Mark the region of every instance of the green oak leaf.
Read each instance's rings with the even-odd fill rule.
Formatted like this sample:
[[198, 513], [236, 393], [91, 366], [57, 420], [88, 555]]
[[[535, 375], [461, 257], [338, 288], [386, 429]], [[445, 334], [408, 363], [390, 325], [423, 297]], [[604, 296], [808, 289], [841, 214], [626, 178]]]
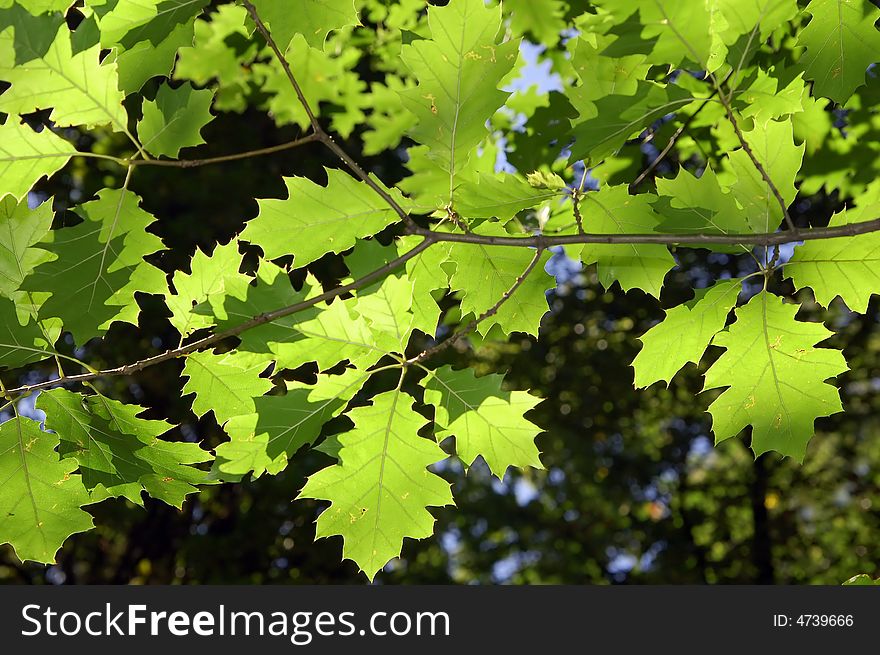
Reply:
[[[61, 321], [53, 320], [39, 322], [35, 321], [28, 311], [21, 312], [19, 304], [6, 297], [0, 296], [0, 370], [8, 368], [12, 369], [43, 360], [55, 354], [54, 345], [61, 333]], [[24, 325], [20, 314], [24, 314]]]
[[296, 34], [301, 34], [312, 48], [322, 48], [329, 32], [351, 26], [360, 24], [355, 0], [298, 0], [296, 9], [292, 10], [289, 2], [285, 0], [252, 0], [261, 19], [268, 25], [270, 32], [283, 52]]
[[[747, 214], [738, 204], [734, 195], [722, 187], [715, 172], [708, 166], [699, 178], [695, 176], [684, 168], [680, 168], [676, 178], [655, 178], [657, 193], [668, 202], [668, 207], [657, 209], [663, 217], [659, 227], [663, 232], [683, 233], [746, 234], [753, 231]], [[732, 251], [743, 252], [742, 248], [733, 247]]]
[[318, 516], [316, 538], [341, 535], [344, 541], [343, 557], [354, 561], [370, 580], [390, 559], [399, 556], [404, 537], [423, 538], [432, 535], [434, 519], [427, 508], [453, 504], [449, 483], [427, 470], [428, 466], [445, 459], [446, 455], [434, 441], [418, 436], [418, 432], [428, 421], [411, 408], [414, 399], [398, 390], [375, 395], [370, 405], [353, 409], [347, 415], [354, 423], [354, 429], [340, 436], [339, 462], [310, 476], [298, 497], [330, 501], [332, 505]]
[[880, 578], [874, 579], [870, 576], [866, 574], [860, 574], [852, 577], [845, 581], [842, 585], [851, 586], [880, 586]]
[[634, 54], [621, 57], [611, 57], [603, 52], [615, 41], [614, 35], [600, 33], [608, 16], [597, 15], [593, 17], [586, 13], [582, 18], [585, 34], [575, 41], [571, 60], [574, 71], [582, 83], [578, 86], [574, 86], [566, 93], [575, 109], [581, 114], [581, 118], [595, 117], [597, 113], [595, 102], [602, 98], [613, 94], [631, 96], [639, 90], [639, 81], [644, 79], [650, 65], [645, 54]]
[[694, 100], [689, 91], [673, 84], [663, 85], [646, 81], [638, 81], [635, 93], [631, 95], [607, 95], [595, 101], [595, 114], [575, 121], [571, 134], [575, 140], [572, 150], [572, 158], [577, 159], [583, 158], [596, 163], [617, 152], [626, 141], [636, 136], [653, 122], [666, 115], [682, 110]]
[[697, 291], [694, 299], [668, 310], [664, 319], [641, 336], [642, 348], [632, 363], [635, 374], [635, 388], [645, 388], [661, 380], [669, 384], [676, 373], [689, 362], [698, 363], [715, 335], [724, 328], [727, 317], [736, 303], [742, 282], [738, 279], [718, 281], [713, 286]]
[[564, 16], [566, 5], [562, 0], [508, 0], [504, 4], [504, 9], [511, 12], [511, 29], [518, 34], [530, 33], [536, 37], [537, 41], [552, 48], [559, 40], [562, 32], [567, 26]]
[[[248, 104], [245, 98], [246, 89], [253, 78], [254, 72], [250, 65], [259, 50], [258, 43], [249, 43], [253, 29], [246, 9], [241, 5], [223, 4], [210, 14], [210, 20], [201, 18], [194, 21], [193, 31], [194, 37], [179, 50], [179, 55], [173, 74], [174, 79], [188, 79], [198, 86], [204, 86], [216, 79], [212, 87], [218, 88], [214, 106], [217, 111], [244, 111]], [[245, 52], [240, 53], [232, 44], [238, 42], [248, 43]]]
[[17, 201], [25, 198], [32, 187], [43, 177], [48, 177], [62, 169], [77, 151], [71, 143], [53, 133], [49, 128], [36, 132], [27, 125], [18, 123], [15, 117], [9, 116], [0, 128], [0, 199], [10, 195]]
[[[769, 121], [763, 124], [757, 122], [751, 130], [742, 132], [756, 158], [781, 194], [786, 205], [790, 205], [798, 192], [794, 183], [802, 162], [805, 146], [794, 144], [791, 118], [781, 122]], [[783, 212], [777, 199], [745, 151], [741, 148], [728, 154], [728, 165], [737, 178], [730, 188], [733, 194], [748, 216], [752, 231], [760, 233], [771, 232], [778, 226], [783, 217]]]
[[136, 324], [139, 311], [135, 298], [135, 292], [160, 293], [165, 284], [163, 272], [146, 262], [143, 257], [165, 248], [160, 239], [144, 229], [155, 219], [139, 207], [140, 198], [130, 191], [105, 189], [99, 193], [98, 198], [79, 207], [77, 211], [85, 220], [78, 225], [53, 231], [53, 240], [42, 245], [54, 258], [37, 266], [21, 287], [24, 291], [51, 292], [51, 297], [43, 303], [39, 311], [40, 318], [58, 317], [63, 321], [64, 329], [70, 332], [77, 343], [82, 344], [106, 331], [112, 322], [121, 321]]
[[175, 89], [164, 84], [160, 87], [155, 100], [144, 102], [143, 117], [138, 124], [138, 134], [145, 149], [152, 154], [157, 156], [161, 155], [176, 158], [182, 148], [195, 146], [205, 143], [200, 132], [213, 118], [210, 112], [210, 107], [213, 100], [213, 92], [207, 89], [195, 91], [190, 84], [185, 84]]
[[554, 180], [548, 177], [545, 181], [555, 185], [549, 188], [535, 188], [536, 173], [531, 173], [527, 181], [517, 176], [509, 174], [491, 175], [482, 174], [473, 182], [465, 182], [458, 187], [455, 208], [459, 215], [465, 219], [482, 218], [497, 218], [501, 223], [511, 219], [522, 210], [532, 208], [546, 201], [562, 197], [561, 190], [565, 185], [561, 178]]
[[61, 438], [62, 457], [75, 459], [79, 464], [83, 482], [94, 501], [109, 497], [123, 497], [143, 507], [143, 492], [174, 507], [181, 507], [187, 495], [198, 491], [195, 485], [208, 483], [208, 473], [193, 466], [211, 460], [211, 455], [194, 443], [166, 441], [158, 438], [174, 427], [167, 422], [140, 418], [145, 409], [136, 405], [127, 405], [100, 395], [85, 396], [62, 389], [54, 389], [40, 395], [36, 406], [46, 412], [46, 427], [55, 431]]
[[798, 305], [785, 303], [782, 298], [763, 291], [736, 310], [736, 321], [729, 329], [717, 334], [711, 344], [727, 349], [706, 373], [704, 390], [727, 388], [709, 407], [716, 443], [735, 436], [748, 426], [752, 426], [751, 448], [757, 455], [773, 450], [802, 462], [809, 442], [813, 435], [815, 419], [843, 411], [837, 388], [825, 382], [849, 369], [840, 350], [814, 347], [833, 334], [821, 324], [796, 321]]
[[231, 440], [220, 445], [216, 450], [220, 472], [243, 476], [252, 471], [255, 478], [266, 472], [274, 475], [285, 468], [289, 459], [301, 448], [315, 443], [325, 423], [342, 412], [350, 400], [372, 374], [354, 369], [347, 369], [342, 375], [320, 375], [316, 384], [310, 386], [289, 381], [287, 394], [263, 396], [255, 399], [256, 412], [252, 414], [235, 416], [224, 426]]
[[49, 118], [58, 127], [79, 125], [89, 128], [108, 124], [115, 131], [127, 133], [127, 114], [122, 104], [123, 94], [119, 91], [116, 64], [100, 62], [100, 45], [96, 44], [90, 48], [74, 54], [71, 45], [71, 33], [63, 24], [47, 53], [18, 66], [12, 65], [12, 33], [8, 29], [0, 35], [0, 79], [11, 84], [11, 88], [0, 96], [0, 111], [15, 114], [26, 114], [42, 109], [53, 108]]
[[279, 368], [295, 369], [305, 363], [315, 362], [322, 372], [347, 359], [358, 368], [367, 368], [389, 353], [375, 344], [370, 325], [364, 317], [356, 312], [351, 301], [336, 299], [325, 307], [319, 307], [318, 313], [303, 315], [291, 326], [286, 329], [286, 335], [279, 334], [268, 341], [268, 346], [274, 354]]
[[[666, 273], [675, 266], [675, 261], [666, 246], [646, 244], [585, 244], [580, 252], [582, 261], [586, 264], [596, 263], [600, 282], [608, 289], [616, 280], [624, 291], [639, 288], [658, 299]], [[626, 185], [604, 186], [597, 192], [589, 192], [583, 195], [580, 206], [585, 230], [590, 233], [605, 234], [647, 233], [656, 231], [660, 218], [651, 205], [653, 197], [645, 195], [630, 196]]]
[[[198, 249], [191, 262], [190, 273], [177, 270], [172, 279], [173, 289], [165, 291], [165, 302], [172, 314], [170, 321], [183, 337], [197, 330], [212, 326], [216, 322], [211, 315], [225, 319], [224, 304], [230, 296], [241, 300], [246, 297], [251, 278], [239, 272], [242, 260], [237, 241], [233, 240], [227, 244], [217, 246], [210, 256]], [[199, 305], [207, 302], [211, 309], [210, 313], [196, 309]]]
[[[797, 288], [810, 287], [819, 303], [827, 307], [835, 297], [840, 296], [851, 310], [865, 314], [872, 295], [880, 293], [880, 231], [857, 236], [824, 240], [807, 241], [797, 247], [791, 259], [785, 266], [785, 273], [789, 275]], [[835, 213], [829, 223], [829, 228], [872, 220], [880, 216], [880, 182], [873, 182], [867, 191], [856, 199], [856, 206]]]
[[218, 424], [222, 426], [233, 417], [256, 412], [255, 400], [273, 388], [270, 379], [261, 376], [271, 361], [264, 356], [254, 353], [232, 351], [224, 354], [202, 351], [187, 356], [182, 375], [189, 378], [183, 388], [183, 395], [194, 394], [193, 411], [199, 418], [212, 411]]
[[47, 251], [33, 247], [45, 239], [51, 227], [53, 214], [51, 202], [44, 202], [33, 210], [29, 209], [27, 201], [17, 202], [11, 195], [0, 199], [0, 296], [11, 298], [14, 292], [18, 290], [26, 276], [38, 265], [51, 257]]
[[150, 41], [141, 41], [116, 54], [116, 63], [118, 71], [119, 87], [126, 94], [138, 92], [148, 80], [156, 76], [169, 77], [175, 65], [178, 50], [187, 46], [191, 47], [194, 39], [194, 23], [190, 22], [174, 28], [159, 44], [154, 46]]
[[402, 90], [400, 96], [404, 107], [418, 119], [407, 133], [414, 141], [428, 147], [427, 156], [447, 177], [448, 201], [454, 205], [456, 174], [465, 168], [470, 152], [489, 134], [484, 124], [508, 97], [509, 93], [498, 90], [498, 85], [513, 67], [518, 54], [516, 40], [497, 45], [496, 38], [501, 26], [501, 7], [490, 8], [481, 0], [453, 0], [444, 7], [429, 7], [427, 16], [432, 38], [417, 40], [402, 47], [401, 56], [415, 79], [420, 80], [417, 88]]
[[69, 7], [74, 4], [74, 0], [0, 0], [0, 8], [4, 8], [13, 7], [17, 5], [23, 8], [30, 13], [35, 16], [49, 12], [66, 12]]
[[210, 0], [113, 0], [94, 9], [98, 15], [102, 46], [110, 48], [118, 44], [127, 50], [134, 48], [137, 44], [145, 41], [154, 46], [159, 46], [169, 34], [180, 26], [191, 24], [193, 20], [209, 4]]
[[44, 56], [50, 49], [53, 41], [64, 21], [63, 15], [56, 13], [30, 13], [19, 1], [5, 8], [0, 1], [0, 33], [11, 27], [14, 32], [13, 44], [15, 55], [14, 61], [15, 65], [21, 65], [33, 59]]
[[722, 38], [725, 44], [731, 45], [737, 41], [740, 37], [747, 36], [751, 37], [753, 30], [756, 34], [753, 38], [762, 42], [766, 40], [770, 33], [789, 21], [797, 15], [798, 11], [797, 0], [711, 0], [722, 13], [724, 20]]
[[[459, 243], [448, 248], [449, 260], [455, 264], [455, 270], [450, 279], [451, 288], [462, 292], [461, 309], [463, 315], [472, 314], [478, 318], [497, 304], [525, 271], [534, 256], [534, 252], [529, 249], [513, 246], [488, 246]], [[537, 335], [541, 319], [549, 310], [545, 292], [554, 286], [554, 279], [543, 270], [549, 256], [545, 252], [536, 267], [509, 299], [499, 306], [495, 314], [487, 317], [478, 326], [479, 333], [486, 334], [495, 324], [506, 334], [517, 332]], [[474, 231], [481, 234], [502, 234], [490, 225]]]
[[[324, 187], [306, 178], [286, 178], [288, 199], [259, 199], [260, 212], [256, 218], [248, 222], [241, 238], [261, 247], [269, 260], [293, 253], [295, 267], [305, 266], [328, 253], [339, 253], [353, 246], [357, 238], [371, 236], [400, 219], [390, 205], [364, 183], [339, 170], [327, 169], [328, 184]], [[406, 206], [407, 202], [397, 190], [389, 190], [376, 182], [401, 205]]]
[[92, 502], [79, 474], [73, 474], [78, 464], [72, 459], [60, 459], [58, 452], [59, 438], [57, 434], [41, 431], [38, 422], [19, 416], [0, 424], [0, 478], [3, 482], [3, 492], [0, 496], [0, 543], [10, 543], [20, 560], [30, 560], [43, 563], [54, 563], [56, 553], [70, 535], [93, 529], [93, 519], [81, 507]]
[[[443, 267], [449, 257], [449, 250], [439, 247], [431, 247], [406, 263], [406, 273], [413, 285], [413, 296], [410, 310], [413, 315], [413, 327], [432, 337], [435, 335], [441, 312], [438, 302], [449, 286], [449, 279]], [[397, 241], [397, 251], [401, 255], [416, 246], [421, 239], [415, 236], [402, 238]]]
[[360, 293], [353, 305], [354, 310], [365, 319], [373, 336], [373, 343], [383, 351], [403, 353], [412, 333], [414, 318], [411, 310], [414, 293], [414, 285], [407, 276], [387, 275], [375, 289], [368, 293]]
[[542, 468], [535, 439], [542, 430], [522, 416], [542, 401], [523, 391], [502, 391], [503, 375], [492, 374], [477, 377], [472, 369], [454, 370], [448, 365], [431, 372], [422, 382], [425, 389], [425, 403], [435, 405], [436, 435], [439, 441], [446, 436], [454, 435], [456, 455], [469, 467], [479, 455], [485, 460], [493, 474], [501, 479], [510, 466]]
[[780, 88], [781, 80], [758, 68], [755, 78], [747, 89], [743, 89], [738, 96], [735, 104], [742, 107], [741, 112], [742, 116], [754, 118], [757, 123], [766, 123], [769, 119], [774, 119], [804, 111], [804, 101], [808, 96], [808, 91], [800, 74], [787, 84], [784, 88]]
[[[237, 326], [265, 313], [302, 302], [310, 293], [315, 278], [309, 278], [300, 291], [294, 290], [286, 271], [270, 261], [261, 260], [254, 284], [249, 284], [244, 290], [244, 296], [228, 294], [219, 296], [219, 300], [202, 304], [195, 309], [195, 313], [211, 316], [218, 329], [222, 331]], [[240, 342], [239, 350], [258, 353], [272, 353], [269, 344], [291, 338], [291, 327], [300, 321], [318, 314], [318, 309], [308, 309], [289, 316], [277, 319], [249, 329], [239, 336]]]
[[159, 45], [173, 29], [181, 25], [188, 25], [209, 4], [211, 0], [162, 0], [156, 6], [156, 16], [148, 21], [129, 30], [120, 41], [121, 45], [129, 49], [139, 42], [147, 40], [154, 45]]
[[814, 93], [844, 104], [858, 87], [864, 85], [866, 68], [880, 60], [880, 31], [874, 26], [880, 15], [880, 10], [866, 0], [812, 0], [804, 10], [812, 16], [809, 23], [798, 35], [798, 45], [807, 47], [798, 64], [803, 70], [806, 78], [814, 81]]

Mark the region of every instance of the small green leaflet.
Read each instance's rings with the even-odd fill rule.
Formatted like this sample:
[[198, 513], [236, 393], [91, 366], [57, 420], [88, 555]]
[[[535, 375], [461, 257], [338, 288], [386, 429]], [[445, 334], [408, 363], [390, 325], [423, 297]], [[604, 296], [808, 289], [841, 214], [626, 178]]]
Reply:
[[712, 344], [727, 349], [706, 373], [704, 390], [727, 388], [709, 407], [716, 443], [737, 435], [748, 425], [752, 426], [751, 448], [756, 455], [773, 450], [802, 462], [809, 442], [813, 435], [815, 419], [843, 411], [837, 388], [825, 382], [849, 369], [841, 352], [815, 346], [833, 334], [821, 324], [795, 321], [798, 305], [785, 303], [782, 298], [763, 291], [736, 310], [736, 322], [727, 330], [716, 335]]
[[[285, 178], [289, 197], [283, 200], [265, 199], [259, 201], [260, 211], [256, 218], [248, 222], [241, 238], [261, 247], [267, 259], [273, 259], [290, 254], [294, 254], [294, 267], [304, 266], [331, 252], [339, 253], [353, 246], [356, 239], [373, 235], [400, 219], [395, 211], [366, 184], [337, 169], [327, 169], [328, 186], [321, 186], [306, 178]], [[401, 205], [406, 206], [407, 202], [398, 191], [390, 191], [377, 182], [387, 192]]]
[[355, 561], [370, 580], [390, 559], [399, 556], [404, 537], [423, 538], [432, 535], [434, 520], [427, 508], [453, 504], [450, 486], [443, 479], [427, 470], [428, 466], [445, 459], [446, 455], [434, 441], [418, 436], [419, 431], [428, 421], [412, 409], [413, 398], [396, 389], [375, 396], [371, 405], [354, 409], [346, 415], [355, 423], [354, 429], [340, 436], [339, 462], [310, 476], [299, 497], [330, 501], [331, 505], [318, 517], [316, 538], [340, 535], [344, 538], [343, 557]]
[[815, 93], [829, 98], [842, 105], [847, 101], [856, 89], [864, 84], [866, 69], [872, 64], [880, 61], [880, 32], [875, 26], [880, 10], [867, 0], [812, 0], [805, 10], [812, 16], [809, 24], [801, 32], [798, 38], [798, 45], [805, 46], [806, 50], [798, 63], [803, 69], [806, 78], [814, 81]]
[[258, 354], [235, 351], [223, 354], [202, 351], [188, 355], [182, 375], [189, 378], [183, 388], [184, 395], [194, 393], [193, 412], [200, 417], [212, 410], [218, 424], [222, 426], [233, 417], [256, 412], [255, 399], [272, 389], [272, 382], [267, 378], [259, 376], [268, 368], [270, 362], [266, 357]]
[[282, 50], [286, 49], [296, 34], [302, 34], [309, 46], [321, 49], [329, 32], [344, 27], [359, 24], [355, 0], [297, 0], [295, 11], [290, 5], [289, 0], [252, 0], [261, 18], [268, 26], [273, 37], [278, 43]]
[[191, 466], [212, 460], [211, 455], [196, 444], [166, 441], [158, 438], [174, 427], [167, 422], [140, 418], [143, 407], [124, 404], [102, 396], [83, 396], [60, 388], [40, 394], [37, 406], [46, 412], [46, 427], [58, 433], [62, 441], [61, 450], [64, 457], [74, 459], [79, 463], [83, 483], [90, 492], [93, 503], [108, 497], [124, 497], [136, 504], [143, 505], [142, 492], [180, 509], [187, 495], [198, 491], [194, 485], [209, 483], [207, 472]]
[[401, 56], [419, 84], [416, 88], [403, 90], [400, 95], [404, 105], [418, 120], [407, 134], [416, 141], [428, 147], [427, 156], [449, 175], [449, 202], [453, 201], [455, 175], [466, 165], [469, 154], [487, 135], [485, 123], [510, 95], [497, 89], [501, 81], [511, 70], [516, 60], [518, 43], [514, 40], [498, 46], [496, 38], [501, 26], [501, 9], [486, 7], [483, 0], [452, 0], [446, 7], [428, 7], [428, 21], [431, 31], [431, 39], [417, 40], [403, 47]]
[[689, 362], [698, 363], [712, 339], [724, 327], [726, 319], [736, 302], [741, 286], [741, 279], [719, 281], [707, 289], [697, 291], [695, 299], [666, 311], [666, 318], [646, 332], [640, 339], [644, 345], [632, 363], [635, 373], [635, 388], [645, 388], [658, 381], [664, 381], [668, 384], [677, 372]]
[[454, 435], [456, 454], [468, 467], [481, 455], [492, 471], [500, 480], [510, 466], [542, 468], [535, 439], [542, 430], [522, 416], [542, 401], [523, 391], [502, 391], [503, 376], [494, 374], [476, 377], [471, 369], [454, 370], [447, 365], [431, 372], [422, 383], [425, 388], [425, 402], [435, 406], [438, 442], [447, 435]]
[[164, 155], [175, 159], [182, 148], [195, 146], [204, 143], [200, 133], [201, 129], [214, 118], [209, 111], [213, 98], [213, 92], [209, 90], [194, 90], [189, 83], [175, 89], [164, 84], [160, 87], [155, 100], [144, 102], [143, 117], [138, 124], [138, 134], [145, 149], [153, 155]]
[[77, 151], [73, 145], [46, 128], [37, 133], [26, 125], [19, 123], [16, 117], [8, 116], [5, 124], [0, 125], [0, 199], [10, 195], [17, 201], [25, 199], [29, 191], [41, 178], [50, 176], [62, 169]]
[[61, 460], [56, 450], [59, 444], [59, 435], [41, 431], [36, 421], [18, 416], [0, 424], [0, 478], [3, 482], [3, 492], [0, 496], [0, 543], [10, 543], [19, 559], [53, 564], [57, 550], [70, 535], [90, 530], [93, 526], [92, 517], [80, 508], [91, 502], [80, 476], [73, 474], [78, 464], [72, 459]]
[[[859, 236], [806, 242], [797, 247], [794, 254], [784, 269], [798, 288], [811, 287], [818, 302], [827, 307], [835, 297], [840, 296], [850, 309], [863, 314], [867, 312], [871, 295], [880, 294], [880, 233], [876, 232]], [[829, 228], [871, 220], [880, 216], [880, 182], [873, 182], [863, 195], [856, 199], [856, 206], [836, 213], [829, 222]]]

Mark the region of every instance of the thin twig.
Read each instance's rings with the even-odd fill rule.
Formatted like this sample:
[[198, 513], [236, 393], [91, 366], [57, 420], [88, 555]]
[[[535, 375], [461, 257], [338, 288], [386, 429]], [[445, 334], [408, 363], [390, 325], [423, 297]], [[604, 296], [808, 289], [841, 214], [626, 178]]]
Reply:
[[581, 235], [585, 234], [584, 226], [580, 208], [580, 198], [584, 195], [580, 189], [573, 190], [571, 199], [575, 221], [577, 228], [578, 234]]
[[62, 380], [52, 380], [11, 389], [8, 393], [24, 396], [38, 390], [62, 384], [81, 383], [104, 377], [119, 376], [126, 376], [152, 366], [204, 349], [224, 340], [259, 326], [299, 312], [348, 292], [358, 289], [380, 279], [419, 254], [436, 242], [435, 238], [429, 237], [407, 252], [355, 281], [335, 288], [322, 294], [280, 309], [258, 315], [247, 321], [228, 329], [179, 347], [139, 361], [114, 368], [67, 377]]
[[537, 265], [543, 253], [543, 249], [538, 249], [530, 262], [521, 275], [517, 277], [509, 289], [505, 291], [496, 303], [478, 317], [471, 321], [463, 328], [446, 339], [423, 351], [405, 362], [406, 366], [417, 364], [452, 346], [468, 334], [474, 331], [480, 323], [496, 314], [500, 308], [518, 289]]
[[273, 154], [287, 150], [319, 140], [318, 135], [314, 134], [309, 135], [281, 144], [253, 150], [208, 158], [184, 160], [166, 160], [152, 159], [148, 160], [136, 159], [126, 161], [117, 159], [118, 163], [136, 166], [152, 166], [186, 168], [191, 168]]
[[323, 128], [317, 118], [293, 72], [287, 59], [258, 14], [256, 7], [248, 0], [243, 0], [243, 5], [247, 10], [257, 28], [278, 60], [299, 101], [306, 113], [317, 140], [321, 142], [340, 158], [347, 167], [385, 201], [403, 221], [410, 225], [414, 223], [406, 210], [379, 184], [347, 154]]

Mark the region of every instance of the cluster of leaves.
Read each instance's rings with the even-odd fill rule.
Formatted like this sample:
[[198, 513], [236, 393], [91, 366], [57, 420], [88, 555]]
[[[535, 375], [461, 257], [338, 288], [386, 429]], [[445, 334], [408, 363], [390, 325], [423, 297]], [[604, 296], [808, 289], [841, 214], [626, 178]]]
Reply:
[[[510, 467], [540, 467], [537, 426], [524, 416], [540, 399], [504, 385], [503, 376], [430, 365], [432, 355], [459, 342], [506, 341], [514, 332], [537, 336], [554, 278], [545, 268], [549, 248], [595, 270], [602, 285], [659, 297], [680, 248], [701, 248], [754, 260], [754, 271], [740, 278], [711, 280], [642, 337], [643, 347], [633, 363], [638, 388], [670, 379], [714, 345], [724, 351], [706, 374], [705, 390], [724, 389], [709, 406], [717, 442], [750, 430], [754, 453], [772, 450], [802, 461], [817, 418], [843, 410], [833, 379], [848, 368], [841, 351], [818, 345], [833, 334], [821, 324], [797, 319], [798, 306], [771, 291], [771, 280], [784, 276], [826, 306], [837, 297], [862, 314], [880, 285], [880, 184], [876, 183], [877, 80], [869, 69], [880, 52], [879, 11], [866, 1], [748, 0], [513, 1], [452, 0], [443, 7], [407, 0], [302, 0], [294, 13], [283, 0], [211, 4], [204, 0], [7, 0], [0, 1], [0, 108], [6, 116], [0, 132], [0, 368], [15, 369], [55, 358], [57, 379], [3, 386], [8, 420], [0, 424], [0, 533], [22, 559], [50, 562], [66, 537], [93, 527], [85, 506], [117, 497], [141, 504], [144, 493], [177, 507], [200, 486], [278, 474], [301, 448], [315, 448], [336, 462], [311, 476], [299, 496], [331, 503], [318, 519], [318, 536], [343, 535], [343, 553], [371, 577], [399, 552], [404, 537], [429, 537], [435, 520], [428, 509], [455, 502], [439, 470], [450, 457], [469, 467], [480, 457], [498, 478]], [[276, 148], [327, 146], [348, 169], [326, 169], [326, 179], [286, 178], [287, 198], [258, 199], [259, 212], [233, 241], [195, 254], [186, 269], [167, 275], [153, 261], [166, 245], [149, 230], [155, 221], [128, 183], [144, 166], [183, 167], [269, 154], [263, 150], [206, 160], [178, 159], [182, 149], [199, 145], [214, 113], [257, 108], [308, 133]], [[100, 380], [179, 358], [195, 416], [211, 414], [230, 439], [212, 451], [172, 437], [173, 425], [107, 396]], [[110, 370], [95, 370], [82, 353], [116, 323], [137, 324], [144, 296], [162, 300], [180, 347]], [[124, 168], [122, 188], [106, 188], [53, 226], [52, 204], [32, 202], [34, 185], [84, 156]], [[410, 174], [394, 186], [363, 170], [329, 134], [362, 137], [364, 155], [400, 148]], [[834, 185], [844, 203], [825, 232], [797, 227], [789, 209], [824, 185]], [[530, 86], [525, 41], [541, 44], [555, 90]], [[127, 141], [125, 157], [81, 146], [81, 136], [112, 133]], [[346, 273], [330, 287], [308, 268], [325, 257], [339, 257]], [[644, 156], [652, 158], [655, 191], [637, 193]], [[24, 415], [18, 400], [36, 394], [44, 423]], [[366, 81], [355, 71], [362, 56], [386, 77]], [[384, 389], [367, 397], [365, 385], [388, 379]], [[290, 377], [305, 367], [314, 373], [308, 383]], [[59, 345], [69, 337], [77, 347], [71, 355]], [[674, 150], [679, 166], [662, 160]], [[668, 135], [669, 147], [651, 150]], [[403, 386], [417, 380], [415, 396]]]

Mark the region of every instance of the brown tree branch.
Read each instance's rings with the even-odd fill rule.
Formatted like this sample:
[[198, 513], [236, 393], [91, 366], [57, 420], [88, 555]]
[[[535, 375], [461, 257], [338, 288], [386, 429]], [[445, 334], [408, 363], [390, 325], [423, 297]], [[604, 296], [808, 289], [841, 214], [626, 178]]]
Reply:
[[706, 233], [682, 234], [643, 233], [639, 234], [602, 234], [590, 233], [554, 236], [535, 235], [528, 237], [504, 236], [434, 232], [426, 228], [417, 227], [407, 229], [408, 233], [426, 237], [430, 235], [438, 242], [468, 243], [489, 246], [508, 246], [531, 247], [543, 249], [573, 244], [628, 244], [693, 245], [708, 247], [712, 245], [743, 245], [770, 246], [797, 242], [856, 236], [880, 231], [880, 218], [869, 221], [833, 227], [763, 233], [711, 234]]
[[[238, 325], [191, 343], [133, 363], [114, 368], [92, 372], [10, 389], [7, 393], [21, 397], [38, 390], [62, 384], [85, 382], [104, 377], [129, 375], [148, 367], [198, 351], [253, 328], [293, 314], [343, 294], [360, 288], [380, 279], [436, 243], [445, 242], [469, 243], [487, 246], [512, 246], [537, 248], [538, 252], [529, 268], [502, 297], [497, 304], [466, 327], [464, 333], [471, 331], [481, 321], [496, 313], [498, 309], [519, 287], [536, 264], [541, 252], [555, 246], [583, 243], [616, 244], [705, 245], [722, 244], [749, 244], [767, 246], [802, 241], [849, 237], [880, 231], [880, 218], [870, 221], [833, 227], [807, 230], [788, 230], [774, 233], [713, 235], [707, 234], [674, 235], [668, 234], [584, 234], [556, 236], [508, 237], [436, 232], [423, 228], [408, 229], [409, 233], [422, 236], [423, 240], [416, 247], [357, 280], [333, 289], [311, 299], [256, 316]], [[453, 344], [439, 345], [444, 349]], [[418, 355], [419, 362], [425, 359]]]

